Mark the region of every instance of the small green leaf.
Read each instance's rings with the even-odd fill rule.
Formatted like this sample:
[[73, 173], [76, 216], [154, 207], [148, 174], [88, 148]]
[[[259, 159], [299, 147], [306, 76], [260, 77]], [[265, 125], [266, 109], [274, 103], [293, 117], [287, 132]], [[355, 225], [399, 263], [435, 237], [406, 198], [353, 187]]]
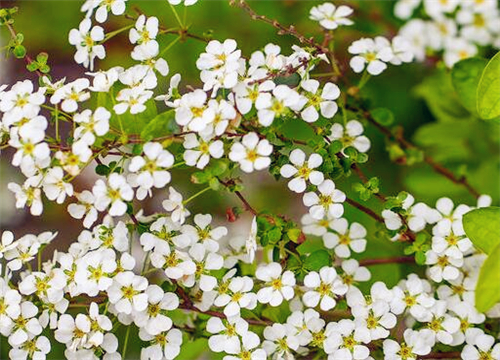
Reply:
[[317, 250], [309, 255], [304, 262], [304, 268], [311, 271], [319, 271], [322, 267], [330, 265], [331, 261], [329, 253], [325, 250]]
[[107, 176], [110, 172], [111, 169], [107, 166], [103, 164], [100, 164], [96, 166], [95, 170], [96, 174], [103, 176]]
[[473, 57], [460, 61], [454, 65], [451, 73], [453, 86], [462, 104], [467, 110], [473, 114], [477, 114], [476, 98], [477, 92], [477, 87], [483, 71], [487, 63], [487, 59]]
[[371, 115], [376, 122], [380, 124], [380, 125], [387, 126], [391, 125], [394, 121], [394, 116], [392, 112], [389, 109], [385, 108], [378, 108], [371, 111], [370, 112]]
[[274, 83], [277, 85], [281, 85], [282, 84], [287, 85], [291, 87], [293, 87], [297, 86], [300, 82], [301, 78], [300, 77], [297, 73], [295, 73], [289, 76], [279, 76], [274, 79]]
[[24, 46], [20, 45], [18, 45], [14, 47], [13, 51], [12, 51], [14, 56], [17, 58], [24, 58], [26, 54], [26, 50]]
[[174, 133], [177, 128], [175, 121], [175, 110], [170, 110], [159, 114], [150, 121], [144, 128], [141, 133], [141, 138], [147, 141], [157, 138], [163, 137], [170, 134]]
[[297, 241], [302, 233], [302, 232], [300, 229], [296, 228], [291, 228], [293, 229], [289, 229], [287, 232], [288, 237], [294, 242], [298, 242]]
[[500, 300], [500, 244], [498, 244], [491, 252], [481, 268], [479, 277], [475, 293], [475, 304], [478, 311], [483, 312], [487, 311]]
[[481, 118], [487, 120], [493, 119], [500, 116], [500, 52], [498, 52], [487, 64], [481, 76], [477, 89], [477, 111], [480, 117]]
[[488, 254], [500, 243], [500, 207], [488, 207], [486, 208], [481, 208], [470, 211], [463, 216], [463, 221], [464, 229], [467, 235], [477, 248]]
[[42, 52], [37, 55], [36, 60], [37, 62], [42, 64], [46, 64], [46, 63], [48, 59], [48, 54], [44, 52]]
[[282, 233], [281, 228], [277, 227], [274, 227], [274, 228], [267, 232], [267, 236], [269, 243], [274, 244], [278, 242], [281, 238], [282, 237]]

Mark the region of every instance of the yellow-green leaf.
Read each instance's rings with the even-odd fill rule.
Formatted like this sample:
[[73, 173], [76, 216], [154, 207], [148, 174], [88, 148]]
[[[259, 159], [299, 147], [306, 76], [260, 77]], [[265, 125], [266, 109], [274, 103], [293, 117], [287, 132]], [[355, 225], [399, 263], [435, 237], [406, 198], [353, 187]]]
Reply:
[[488, 254], [500, 243], [500, 207], [488, 207], [486, 208], [481, 208], [470, 211], [464, 215], [463, 220], [464, 229], [467, 235], [477, 248]]
[[488, 257], [481, 268], [477, 286], [476, 288], [475, 297], [476, 308], [481, 312], [486, 312], [500, 300], [500, 243], [493, 250]]
[[500, 51], [490, 60], [483, 72], [477, 88], [477, 110], [479, 115], [482, 119], [489, 120], [500, 116]]

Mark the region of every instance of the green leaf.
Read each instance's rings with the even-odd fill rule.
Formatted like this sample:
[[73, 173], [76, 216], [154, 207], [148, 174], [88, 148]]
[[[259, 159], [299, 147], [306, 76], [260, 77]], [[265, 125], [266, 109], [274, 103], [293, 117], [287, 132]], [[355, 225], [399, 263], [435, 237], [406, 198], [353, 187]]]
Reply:
[[331, 261], [330, 254], [325, 250], [317, 250], [309, 255], [304, 262], [304, 268], [311, 271], [319, 271], [322, 267], [331, 265]]
[[487, 64], [481, 76], [477, 89], [477, 111], [480, 117], [481, 118], [487, 120], [493, 119], [500, 116], [500, 52], [498, 52]]
[[287, 234], [291, 241], [292, 240], [293, 242], [297, 242], [302, 233], [301, 229], [296, 228], [292, 228], [287, 231]]
[[281, 85], [282, 84], [287, 85], [291, 87], [293, 87], [297, 86], [300, 82], [301, 78], [300, 77], [297, 73], [295, 73], [289, 76], [279, 76], [274, 79], [274, 83], [277, 85]]
[[500, 244], [498, 244], [491, 252], [481, 268], [475, 294], [475, 304], [478, 311], [483, 312], [487, 311], [500, 300]]
[[467, 110], [473, 114], [477, 114], [476, 98], [477, 92], [477, 87], [483, 71], [487, 64], [487, 59], [473, 57], [460, 61], [454, 65], [451, 74], [453, 86], [462, 104]]
[[453, 88], [450, 75], [444, 71], [440, 71], [434, 75], [426, 77], [425, 80], [414, 89], [415, 94], [419, 97], [425, 100], [426, 103], [434, 117], [440, 122], [452, 122], [470, 119], [472, 118], [469, 112], [462, 106], [458, 97]]
[[394, 121], [394, 116], [392, 112], [389, 109], [385, 108], [378, 108], [371, 111], [370, 112], [371, 115], [376, 122], [384, 126], [388, 126], [392, 124]]
[[14, 47], [13, 51], [12, 51], [14, 56], [17, 58], [24, 58], [26, 54], [26, 49], [25, 47], [21, 45], [18, 45]]
[[96, 166], [95, 170], [96, 174], [103, 176], [107, 176], [110, 172], [111, 169], [107, 166], [103, 164], [100, 164]]
[[277, 307], [268, 307], [264, 308], [262, 312], [262, 316], [277, 323], [284, 323], [289, 315], [291, 313], [289, 304], [286, 301], [279, 306]]
[[481, 208], [470, 211], [463, 216], [463, 223], [465, 231], [468, 237], [474, 244], [478, 248], [489, 255], [500, 242], [500, 207], [488, 207], [486, 208]]
[[170, 110], [159, 114], [150, 121], [144, 128], [141, 133], [141, 138], [147, 141], [151, 140], [151, 139], [163, 137], [168, 135], [174, 133], [177, 128], [175, 121], [175, 110]]

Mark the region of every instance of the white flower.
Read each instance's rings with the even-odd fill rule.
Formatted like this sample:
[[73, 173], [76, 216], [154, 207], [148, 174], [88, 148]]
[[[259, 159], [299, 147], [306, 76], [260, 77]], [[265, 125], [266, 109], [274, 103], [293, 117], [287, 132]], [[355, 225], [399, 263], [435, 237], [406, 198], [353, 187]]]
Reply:
[[80, 24], [78, 29], [72, 29], [69, 34], [69, 44], [76, 46], [77, 51], [75, 54], [74, 58], [76, 62], [88, 68], [92, 71], [93, 69], [93, 64], [95, 57], [103, 60], [106, 54], [104, 46], [99, 44], [100, 41], [104, 40], [104, 31], [102, 27], [98, 26], [92, 27], [91, 19], [85, 18]]
[[210, 41], [206, 47], [206, 53], [202, 53], [196, 63], [198, 69], [202, 70], [200, 76], [204, 84], [203, 90], [207, 91], [213, 89], [214, 97], [217, 91], [220, 87], [228, 89], [232, 88], [237, 84], [238, 76], [239, 61], [241, 54], [241, 50], [237, 50], [237, 44], [235, 40], [231, 39], [226, 39], [223, 44], [216, 40]]
[[478, 329], [474, 329], [478, 331], [472, 332], [467, 338], [467, 344], [463, 349], [461, 355], [462, 359], [473, 360], [489, 359], [496, 360], [500, 359], [500, 343], [495, 344], [495, 339], [493, 336], [485, 334], [482, 330]]
[[370, 280], [371, 274], [369, 270], [365, 267], [359, 266], [358, 260], [352, 259], [342, 261], [341, 267], [343, 271], [340, 275], [343, 283], [347, 285], [351, 290], [357, 282], [364, 282]]
[[181, 98], [175, 111], [175, 117], [177, 124], [187, 128], [188, 130], [198, 132], [204, 130], [208, 124], [214, 121], [215, 115], [214, 110], [206, 105], [207, 95], [202, 89], [198, 89], [194, 91], [184, 94]]
[[269, 43], [265, 46], [263, 51], [257, 51], [253, 52], [249, 61], [249, 65], [248, 74], [252, 80], [260, 80], [266, 78], [268, 75], [268, 73], [274, 73], [282, 70], [286, 64], [286, 59], [284, 55], [280, 54], [281, 48], [277, 45]]
[[340, 95], [340, 90], [337, 85], [329, 82], [325, 84], [320, 94], [319, 90], [320, 83], [316, 80], [312, 79], [310, 80], [306, 80], [301, 83], [301, 87], [308, 92], [304, 95], [308, 98], [308, 102], [305, 105], [301, 113], [301, 118], [310, 123], [317, 121], [319, 117], [318, 111], [320, 111], [322, 116], [326, 118], [332, 118], [337, 113], [338, 107], [334, 100], [336, 100]]
[[457, 6], [460, 2], [460, 0], [447, 0], [441, 1], [427, 0], [423, 0], [424, 8], [426, 13], [430, 16], [434, 18], [438, 18], [445, 14], [449, 13], [453, 13]]
[[93, 77], [92, 86], [88, 88], [94, 92], [108, 92], [110, 89], [119, 78], [120, 73], [124, 70], [121, 66], [117, 66], [105, 71], [100, 71], [93, 73], [89, 72], [85, 74]]
[[146, 309], [148, 305], [148, 295], [145, 291], [148, 286], [148, 282], [146, 278], [136, 275], [130, 271], [118, 273], [114, 278], [112, 286], [107, 289], [109, 300], [115, 307], [118, 312], [122, 312], [129, 315], [133, 311], [142, 311]]
[[126, 88], [121, 90], [116, 97], [117, 103], [113, 108], [116, 114], [122, 114], [129, 110], [131, 114], [137, 114], [145, 111], [146, 107], [145, 103], [153, 96], [153, 92], [149, 90], [145, 90], [142, 86], [137, 86], [132, 88]]
[[400, 343], [390, 339], [384, 340], [383, 345], [384, 359], [391, 360], [417, 360], [419, 356], [430, 354], [433, 343], [430, 341], [420, 333], [411, 329], [406, 329], [403, 335], [404, 341]]
[[123, 176], [113, 172], [108, 178], [107, 184], [101, 179], [97, 180], [92, 190], [95, 197], [95, 208], [100, 211], [104, 211], [111, 205], [108, 213], [112, 216], [121, 216], [126, 213], [127, 207], [126, 202], [133, 200], [134, 192]]
[[359, 360], [368, 360], [370, 352], [368, 348], [363, 345], [360, 330], [356, 325], [354, 321], [347, 319], [342, 319], [338, 323], [334, 322], [328, 324], [325, 331], [327, 338], [324, 343], [324, 349], [326, 353], [330, 355], [329, 360], [341, 359], [352, 360], [352, 359]]
[[8, 189], [14, 193], [16, 198], [16, 208], [24, 208], [26, 205], [30, 207], [30, 213], [34, 216], [38, 216], [42, 214], [43, 210], [43, 203], [41, 197], [41, 189], [36, 187], [32, 187], [28, 179], [22, 187], [17, 184], [12, 182], [7, 185]]
[[171, 216], [173, 221], [180, 224], [184, 223], [186, 217], [190, 216], [190, 212], [185, 208], [182, 195], [176, 191], [173, 187], [169, 187], [169, 199], [162, 201], [162, 205], [165, 210], [169, 212], [172, 212]]
[[255, 274], [256, 278], [265, 282], [266, 287], [260, 289], [257, 294], [257, 298], [260, 303], [266, 304], [268, 303], [272, 306], [278, 306], [285, 300], [289, 300], [294, 297], [295, 275], [289, 270], [282, 273], [282, 268], [280, 264], [274, 262], [266, 265], [262, 265], [258, 267]]
[[446, 65], [451, 68], [455, 63], [459, 61], [473, 56], [477, 54], [478, 50], [476, 46], [467, 40], [463, 38], [457, 38], [448, 40], [445, 46], [445, 50], [443, 58]]
[[323, 4], [313, 7], [310, 12], [310, 19], [314, 20], [319, 22], [322, 27], [329, 30], [334, 30], [339, 26], [352, 25], [354, 22], [347, 18], [349, 16], [353, 13], [353, 9], [347, 6], [343, 5], [337, 7], [331, 3], [323, 3]]
[[244, 338], [248, 331], [248, 323], [243, 319], [236, 317], [231, 317], [224, 321], [216, 317], [211, 317], [208, 321], [206, 327], [207, 332], [214, 335], [210, 336], [208, 343], [211, 351], [218, 352], [237, 353], [240, 348], [240, 336]]
[[0, 241], [0, 258], [1, 260], [4, 256], [5, 251], [10, 251], [12, 250], [16, 247], [18, 243], [14, 241], [14, 234], [10, 231], [3, 231], [2, 234]]
[[405, 20], [411, 17], [411, 16], [416, 8], [421, 4], [421, 0], [398, 0], [394, 8], [394, 14], [399, 18]]
[[429, 265], [428, 271], [428, 275], [434, 282], [441, 282], [444, 280], [452, 281], [458, 278], [460, 274], [459, 268], [463, 265], [463, 254], [456, 248], [450, 248], [442, 252], [438, 253], [432, 250], [427, 251], [425, 255], [426, 257], [426, 265]]
[[97, 0], [98, 6], [97, 4], [97, 9], [95, 15], [96, 20], [100, 23], [105, 23], [108, 17], [108, 12], [111, 11], [113, 15], [122, 15], [125, 11], [126, 7], [125, 2], [128, 0], [100, 0], [102, 1]]
[[171, 279], [177, 280], [187, 276], [192, 275], [196, 272], [196, 265], [192, 260], [188, 253], [174, 249], [171, 249], [170, 245], [166, 242], [162, 242], [157, 244], [154, 251], [150, 257], [152, 265], [157, 268], [161, 268], [165, 270], [165, 275]]
[[184, 137], [184, 141], [183, 145], [186, 150], [184, 153], [183, 158], [188, 166], [195, 166], [200, 169], [203, 169], [208, 163], [211, 157], [217, 159], [222, 157], [224, 153], [223, 144], [222, 140], [216, 140], [211, 136], [205, 137], [192, 134], [188, 134]]
[[88, 109], [74, 115], [73, 119], [79, 126], [74, 133], [74, 137], [75, 141], [80, 139], [90, 146], [94, 144], [96, 137], [105, 135], [109, 130], [109, 120], [112, 114], [103, 107], [98, 107], [93, 113]]
[[209, 123], [207, 127], [203, 130], [201, 134], [202, 136], [211, 135], [221, 136], [226, 130], [229, 124], [229, 122], [237, 117], [236, 111], [233, 105], [229, 102], [223, 99], [219, 101], [212, 99], [208, 102], [208, 106], [213, 110], [215, 115], [213, 122]]
[[389, 62], [393, 57], [393, 55], [390, 42], [386, 38], [378, 36], [374, 39], [368, 38], [363, 38], [355, 41], [348, 47], [348, 52], [355, 55], [350, 61], [350, 65], [354, 72], [359, 73], [363, 71], [366, 67], [367, 72], [372, 75], [378, 75], [384, 71], [387, 67], [386, 62]]
[[76, 271], [74, 275], [74, 279], [80, 292], [88, 294], [90, 296], [96, 296], [101, 291], [107, 291], [113, 282], [113, 272], [117, 269], [116, 256], [114, 251], [110, 249], [103, 249], [95, 251], [89, 252], [78, 261]]
[[141, 359], [161, 359], [172, 360], [179, 355], [182, 342], [182, 332], [178, 329], [172, 329], [167, 332], [164, 332], [157, 335], [151, 335], [142, 329], [139, 330], [139, 338], [144, 341], [150, 341], [152, 345], [141, 350]]
[[158, 49], [159, 45], [155, 39], [158, 33], [159, 23], [157, 17], [150, 17], [146, 19], [145, 15], [140, 15], [135, 23], [135, 27], [130, 30], [129, 35], [129, 39], [132, 44], [138, 44], [135, 48], [139, 47], [145, 52], [153, 57], [158, 53]]
[[328, 179], [322, 182], [318, 187], [319, 194], [312, 192], [304, 193], [303, 199], [304, 205], [310, 207], [309, 212], [312, 217], [319, 220], [324, 218], [327, 214], [335, 218], [341, 217], [344, 211], [343, 204], [346, 198], [345, 194], [341, 191], [335, 188], [335, 184], [332, 180]]
[[44, 360], [51, 349], [51, 344], [47, 337], [43, 336], [39, 336], [37, 337], [33, 337], [24, 342], [21, 347], [17, 348], [13, 348], [9, 351], [9, 355], [10, 359], [15, 360], [23, 360], [28, 358]]
[[219, 245], [218, 241], [222, 238], [227, 235], [228, 231], [226, 227], [222, 226], [216, 227], [212, 227], [212, 216], [208, 214], [196, 214], [194, 217], [194, 222], [195, 226], [188, 225], [184, 225], [182, 229], [183, 233], [189, 236], [193, 245], [197, 243], [201, 243], [208, 251], [213, 252], [217, 252], [219, 249]]
[[413, 61], [414, 56], [410, 42], [403, 37], [397, 36], [392, 39], [391, 44], [392, 51], [393, 57], [390, 61], [391, 64], [396, 65], [400, 65], [403, 63], [409, 63]]
[[371, 143], [368, 137], [362, 135], [364, 130], [363, 125], [359, 121], [355, 120], [350, 120], [345, 126], [345, 127], [338, 123], [333, 124], [331, 128], [331, 134], [329, 137], [329, 141], [340, 141], [343, 146], [342, 152], [348, 147], [353, 147], [360, 152], [363, 153], [367, 152], [370, 149]]
[[105, 333], [111, 330], [113, 326], [111, 320], [105, 315], [99, 314], [99, 308], [96, 302], [91, 302], [89, 309], [89, 319], [91, 323], [91, 333], [89, 334], [88, 343], [96, 347], [100, 346], [104, 343], [105, 339]]
[[17, 317], [13, 319], [12, 327], [8, 334], [8, 341], [10, 345], [15, 347], [20, 345], [24, 343], [29, 339], [40, 334], [42, 332], [42, 328], [36, 316], [38, 312], [38, 308], [31, 302], [25, 301], [20, 304], [20, 310], [17, 314], [16, 313]]
[[347, 292], [348, 288], [337, 275], [335, 268], [329, 267], [322, 267], [319, 272], [311, 272], [305, 276], [304, 281], [305, 286], [310, 289], [304, 294], [303, 299], [304, 304], [309, 307], [316, 307], [319, 303], [321, 310], [326, 311], [333, 309], [336, 304], [336, 299], [338, 295], [343, 295]]
[[243, 360], [247, 359], [252, 360], [267, 360], [267, 355], [264, 349], [257, 348], [260, 344], [260, 339], [258, 335], [252, 332], [248, 331], [242, 338], [242, 343], [240, 348], [235, 352], [227, 352], [236, 356], [230, 356], [232, 355], [225, 356], [223, 360]]
[[185, 5], [183, 6], [190, 6], [195, 4], [199, 0], [168, 0], [169, 3], [173, 5], [178, 5], [182, 3]]
[[245, 243], [245, 249], [251, 263], [254, 261], [255, 257], [255, 253], [257, 249], [257, 235], [258, 231], [257, 224], [257, 218], [255, 215], [252, 220], [249, 234], [247, 239]]
[[90, 93], [86, 90], [89, 88], [90, 84], [89, 80], [85, 78], [80, 78], [57, 89], [51, 97], [49, 101], [53, 104], [59, 104], [62, 100], [61, 107], [62, 110], [71, 113], [77, 111], [79, 102], [84, 102], [90, 98]]
[[264, 338], [266, 339], [263, 343], [263, 347], [266, 352], [268, 356], [272, 356], [277, 359], [293, 359], [292, 350], [295, 351], [299, 348], [299, 342], [296, 336], [294, 336], [289, 332], [291, 332], [291, 328], [285, 325], [276, 323], [271, 326], [266, 327], [264, 330]]
[[281, 175], [286, 178], [295, 177], [288, 184], [289, 189], [297, 193], [301, 193], [305, 191], [307, 186], [306, 181], [308, 181], [314, 185], [320, 185], [324, 179], [323, 173], [315, 169], [319, 167], [324, 162], [320, 155], [315, 153], [310, 155], [310, 156], [306, 163], [306, 155], [301, 149], [295, 149], [290, 153], [289, 160], [294, 165], [287, 164], [283, 165], [280, 170]]
[[273, 150], [273, 146], [266, 139], [260, 140], [257, 134], [252, 132], [245, 135], [240, 142], [233, 143], [229, 155], [230, 160], [240, 163], [240, 168], [245, 172], [249, 173], [255, 170], [262, 170], [268, 167], [271, 161], [269, 157]]
[[173, 293], [165, 293], [158, 285], [150, 285], [145, 292], [148, 298], [148, 306], [142, 311], [134, 313], [134, 322], [138, 327], [142, 328], [150, 334], [153, 335], [157, 335], [165, 331], [168, 331], [172, 326], [172, 320], [166, 316], [165, 311], [178, 309], [179, 303], [179, 298]]
[[436, 341], [448, 345], [452, 343], [453, 339], [453, 334], [460, 330], [460, 320], [457, 318], [448, 314], [447, 311], [447, 305], [445, 301], [437, 301], [431, 309], [432, 317], [427, 325], [427, 329], [422, 331], [429, 332], [430, 335], [432, 332], [435, 337]]
[[296, 91], [285, 85], [277, 85], [272, 91], [272, 93], [263, 93], [257, 97], [255, 105], [258, 111], [258, 117], [259, 123], [263, 126], [269, 126], [273, 123], [274, 119], [286, 115], [291, 110], [296, 111], [300, 111], [307, 102], [307, 99]]
[[180, 232], [181, 228], [180, 224], [173, 221], [168, 217], [160, 217], [151, 224], [149, 231], [142, 234], [140, 238], [140, 242], [143, 247], [144, 251], [149, 251], [155, 248], [159, 244], [165, 241], [174, 246], [181, 249], [185, 248], [191, 244], [191, 239], [187, 234]]
[[163, 149], [162, 145], [159, 143], [149, 142], [143, 145], [144, 156], [135, 156], [131, 161], [129, 167], [129, 171], [133, 173], [129, 175], [128, 179], [132, 186], [137, 186], [138, 188], [136, 196], [140, 200], [144, 199], [148, 194], [151, 195], [151, 188], [163, 188], [170, 182], [171, 176], [169, 172], [166, 169], [170, 168], [174, 163], [174, 156], [168, 151]]
[[324, 244], [327, 249], [334, 249], [336, 255], [342, 258], [347, 258], [351, 256], [351, 250], [357, 253], [361, 253], [365, 250], [367, 242], [365, 238], [367, 233], [365, 228], [361, 224], [354, 222], [349, 226], [348, 221], [344, 218], [333, 220], [332, 229], [336, 232], [334, 233], [329, 232], [323, 235], [323, 240]]
[[227, 317], [238, 316], [240, 315], [240, 309], [245, 308], [250, 310], [255, 308], [257, 304], [257, 299], [255, 294], [251, 292], [253, 285], [253, 281], [250, 277], [244, 276], [246, 277], [238, 277], [232, 278], [228, 286], [231, 296], [227, 293], [219, 294], [214, 302], [214, 306], [224, 307], [224, 313]]
[[26, 116], [31, 118], [35, 116], [39, 113], [40, 107], [45, 101], [44, 90], [43, 88], [39, 88], [38, 92], [34, 92], [33, 83], [28, 80], [16, 82], [9, 90], [1, 93], [0, 106], [0, 112], [8, 113], [17, 121]]
[[233, 90], [235, 94], [235, 103], [237, 108], [240, 113], [244, 115], [248, 113], [256, 102], [259, 97], [264, 96], [269, 91], [273, 90], [275, 87], [274, 81], [268, 80], [261, 83], [257, 82], [258, 83], [241, 82], [237, 84]]
[[68, 213], [74, 218], [79, 219], [83, 219], [83, 224], [85, 228], [90, 228], [97, 219], [98, 213], [96, 209], [93, 205], [95, 201], [94, 195], [89, 190], [85, 190], [81, 193], [76, 193], [75, 195], [78, 200], [78, 203], [73, 203], [68, 205]]
[[48, 170], [44, 178], [43, 185], [44, 191], [48, 199], [53, 201], [55, 200], [58, 204], [62, 204], [67, 196], [73, 196], [73, 186], [69, 183], [64, 180], [64, 175], [62, 167], [55, 167]]
[[211, 275], [211, 270], [219, 270], [223, 267], [224, 261], [223, 257], [216, 253], [208, 251], [206, 247], [201, 243], [197, 243], [192, 246], [189, 251], [189, 254], [192, 258], [196, 266], [196, 273], [185, 276], [182, 279], [182, 284], [188, 287], [193, 287], [197, 282], [201, 290], [205, 292], [212, 291], [217, 285], [217, 278]]
[[393, 297], [391, 301], [391, 311], [397, 315], [402, 314], [405, 310], [409, 310], [410, 314], [419, 321], [428, 321], [431, 317], [430, 309], [435, 303], [435, 299], [430, 294], [430, 285], [427, 281], [420, 279], [416, 274], [409, 274], [408, 279], [400, 282], [397, 286], [392, 289]]

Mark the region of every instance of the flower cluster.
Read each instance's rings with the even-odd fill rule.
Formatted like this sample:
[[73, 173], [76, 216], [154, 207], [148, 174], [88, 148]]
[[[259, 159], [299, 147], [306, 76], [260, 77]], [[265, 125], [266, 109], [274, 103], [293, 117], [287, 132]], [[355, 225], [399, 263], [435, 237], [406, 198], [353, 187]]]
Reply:
[[[104, 43], [111, 37], [128, 30], [133, 65], [91, 72], [75, 80], [41, 78], [41, 87], [28, 80], [0, 87], [1, 143], [13, 149], [11, 163], [26, 177], [22, 183], [10, 182], [7, 187], [15, 194], [17, 208], [29, 207], [32, 216], [42, 216], [45, 203], [67, 204], [67, 212], [84, 226], [66, 251], [56, 251], [50, 260], [42, 261], [41, 253], [57, 237], [57, 233], [27, 234], [16, 239], [11, 231], [3, 231], [0, 242], [0, 333], [7, 338], [12, 359], [45, 359], [56, 341], [64, 347], [66, 359], [125, 359], [130, 328], [138, 334], [141, 359], [180, 359], [182, 345], [199, 335], [207, 338], [209, 349], [227, 360], [315, 358], [369, 360], [376, 358], [411, 360], [450, 348], [461, 353], [462, 359], [499, 359], [500, 344], [495, 344], [498, 331], [491, 326], [500, 316], [500, 303], [484, 315], [475, 309], [475, 289], [484, 256], [466, 236], [462, 217], [475, 208], [489, 206], [493, 200], [484, 194], [475, 206], [457, 204], [444, 196], [432, 207], [404, 192], [389, 198], [370, 188], [386, 207], [379, 213], [353, 200], [338, 179], [357, 173], [366, 189], [370, 182], [359, 167], [367, 161], [371, 143], [365, 133], [367, 110], [359, 106], [359, 86], [354, 94], [331, 77], [316, 76], [315, 69], [337, 61], [323, 46], [294, 32], [293, 26], [289, 32], [310, 46], [293, 46], [289, 55], [272, 42], [245, 57], [234, 39], [206, 41], [205, 50], [193, 63], [200, 72], [201, 88], [179, 89], [181, 74], [171, 76], [167, 94], [160, 94], [157, 83], [170, 72], [159, 39], [172, 33], [157, 18], [141, 14], [126, 28], [105, 35], [103, 28], [91, 22], [105, 23], [109, 12], [117, 16], [126, 13], [126, 0], [87, 0], [82, 7], [85, 17], [78, 29], [71, 30], [68, 41], [76, 47], [75, 61], [93, 71], [94, 60], [106, 57]], [[390, 41], [383, 37], [357, 39], [348, 47], [353, 75], [365, 71], [362, 82], [385, 71], [388, 63], [399, 65], [413, 61], [415, 47], [405, 40], [410, 23]], [[305, 206], [300, 226], [286, 216], [255, 210], [243, 196], [242, 176], [264, 170], [288, 182], [288, 188]], [[399, 242], [411, 256], [396, 260], [413, 264], [392, 288], [373, 276], [367, 266], [385, 263], [388, 259], [365, 259], [370, 241]], [[227, 209], [227, 220], [193, 210], [189, 202], [209, 191], [227, 191], [236, 195], [244, 206]], [[326, 3], [313, 8], [309, 16], [329, 32], [351, 24], [352, 8]], [[482, 37], [466, 26], [470, 14], [490, 15], [491, 7], [459, 7], [460, 35], [469, 41]], [[459, 2], [428, 0], [423, 6], [434, 21], [455, 12]], [[377, 233], [363, 220], [351, 221], [347, 203], [359, 209], [380, 223]], [[177, 170], [190, 175], [191, 182], [206, 186], [186, 199]], [[162, 209], [148, 215], [136, 206], [146, 199], [163, 196]], [[89, 167], [97, 173], [88, 189], [81, 189], [72, 181]], [[400, 17], [409, 17], [420, 1], [402, 0], [396, 7]], [[291, 137], [283, 128], [288, 122], [310, 132], [309, 139]], [[236, 234], [242, 212], [249, 212], [253, 219], [243, 237]], [[196, 0], [169, 0], [170, 5], [193, 5]], [[59, 122], [71, 124], [61, 137]], [[169, 108], [158, 113], [157, 104]]]
[[[423, 61], [425, 57], [438, 53], [442, 54], [445, 64], [450, 67], [460, 60], [474, 56], [478, 53], [478, 49], [487, 46], [492, 46], [500, 49], [500, 23], [498, 2], [494, 0], [449, 1], [419, 0], [399, 0], [396, 4], [394, 10], [396, 16], [408, 22], [399, 30], [399, 35], [408, 41], [411, 45], [409, 49], [419, 61]], [[420, 18], [415, 14], [425, 14], [425, 18]]]

